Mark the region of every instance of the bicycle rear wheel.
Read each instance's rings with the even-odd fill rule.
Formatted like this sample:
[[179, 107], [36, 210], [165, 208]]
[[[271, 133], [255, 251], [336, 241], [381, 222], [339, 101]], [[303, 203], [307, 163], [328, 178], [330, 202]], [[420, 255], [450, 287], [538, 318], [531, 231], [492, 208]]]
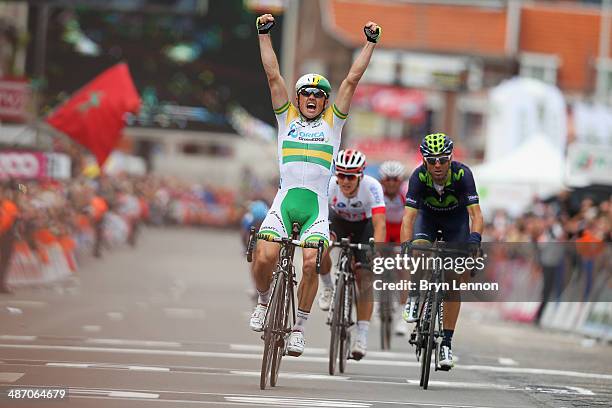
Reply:
[[260, 389], [264, 390], [266, 387], [268, 379], [271, 374], [273, 356], [276, 350], [277, 337], [276, 332], [278, 331], [279, 321], [277, 314], [278, 305], [280, 301], [280, 297], [283, 296], [283, 292], [278, 290], [279, 286], [284, 282], [283, 276], [280, 273], [275, 276], [274, 289], [271, 298], [264, 328], [264, 333], [263, 337], [264, 341], [264, 349], [260, 377]]
[[434, 336], [435, 328], [437, 320], [437, 316], [439, 312], [438, 297], [438, 293], [434, 292], [432, 295], [432, 300], [430, 304], [430, 308], [429, 329], [427, 336], [427, 344], [424, 357], [424, 362], [425, 364], [423, 378], [423, 389], [427, 390], [431, 366], [431, 360], [432, 354], [435, 350], [434, 345]]
[[337, 360], [339, 356], [339, 352], [341, 337], [342, 326], [341, 321], [343, 313], [344, 304], [343, 295], [344, 291], [343, 289], [345, 285], [343, 276], [340, 276], [337, 283], [332, 304], [332, 318], [330, 326], [331, 336], [330, 334], [329, 365], [328, 369], [330, 375], [335, 375]]
[[282, 358], [284, 354], [286, 335], [288, 327], [289, 309], [289, 298], [286, 287], [286, 279], [280, 279], [278, 283], [278, 293], [281, 297], [282, 301], [278, 301], [276, 305], [277, 327], [277, 332], [275, 336], [274, 347], [272, 358], [272, 363], [270, 377], [270, 386], [275, 387], [277, 383], [279, 370]]

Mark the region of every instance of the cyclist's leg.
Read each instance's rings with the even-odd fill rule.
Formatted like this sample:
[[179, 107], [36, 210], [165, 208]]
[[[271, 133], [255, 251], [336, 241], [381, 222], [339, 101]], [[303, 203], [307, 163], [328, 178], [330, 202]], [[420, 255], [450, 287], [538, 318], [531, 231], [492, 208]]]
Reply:
[[[279, 245], [274, 243], [263, 240], [258, 240], [255, 251], [253, 271], [256, 287], [261, 299], [262, 292], [267, 294], [272, 278], [272, 272], [278, 260]], [[285, 219], [282, 214], [283, 208], [287, 193], [286, 191], [279, 191], [275, 197], [271, 207], [261, 225], [259, 232], [272, 235], [278, 237], [288, 237]]]
[[[459, 291], [453, 290], [449, 290], [446, 295], [446, 300], [444, 302], [444, 316], [443, 320], [444, 330], [441, 346], [446, 346], [450, 349], [453, 336], [461, 306], [461, 295]], [[449, 243], [456, 244], [467, 243], [470, 231], [469, 228], [469, 217], [466, 210], [465, 214], [461, 214], [447, 219], [442, 230], [444, 240]], [[463, 273], [461, 276], [454, 273], [446, 273], [446, 277], [448, 282], [455, 280], [464, 281], [468, 278], [469, 273]], [[440, 357], [441, 365], [452, 366], [452, 354]], [[440, 353], [447, 353], [443, 348]]]
[[[365, 356], [367, 349], [367, 341], [370, 321], [373, 311], [373, 276], [371, 262], [366, 252], [354, 250], [356, 280], [359, 292], [357, 300], [357, 335], [351, 350], [352, 355], [354, 359], [359, 360]], [[369, 239], [373, 236], [373, 228], [371, 219], [365, 222], [356, 222], [352, 223], [352, 231], [350, 231], [356, 243], [369, 243]]]
[[[329, 235], [328, 208], [327, 197], [322, 197], [311, 191], [305, 190], [307, 193], [300, 194], [299, 201], [299, 208], [302, 213], [300, 216], [302, 228], [301, 233], [301, 240], [305, 242], [313, 242], [317, 243], [322, 239], [326, 248], [329, 243]], [[318, 278], [316, 268], [316, 264], [317, 250], [312, 248], [306, 248], [302, 250], [303, 256], [302, 277], [298, 291], [299, 307], [301, 310], [310, 311], [318, 289]]]
[[[320, 275], [320, 294], [318, 300], [319, 308], [324, 311], [329, 310], [332, 301], [333, 289], [333, 277], [331, 273], [332, 260], [331, 259], [331, 248], [328, 247], [322, 257]], [[332, 240], [340, 239], [337, 237], [344, 237], [343, 232], [338, 218], [332, 213], [329, 217], [331, 222], [330, 227], [330, 236]]]
[[[261, 240], [256, 244], [254, 260], [252, 267], [252, 274], [258, 296], [257, 303], [250, 320], [249, 324], [252, 330], [257, 331], [263, 330], [264, 321], [271, 293], [270, 285], [272, 280], [272, 276], [273, 270], [278, 260], [279, 245], [275, 243]], [[281, 215], [281, 208], [286, 192], [279, 191], [276, 196], [272, 206], [269, 211], [260, 228], [259, 232], [281, 237], [287, 236]]]

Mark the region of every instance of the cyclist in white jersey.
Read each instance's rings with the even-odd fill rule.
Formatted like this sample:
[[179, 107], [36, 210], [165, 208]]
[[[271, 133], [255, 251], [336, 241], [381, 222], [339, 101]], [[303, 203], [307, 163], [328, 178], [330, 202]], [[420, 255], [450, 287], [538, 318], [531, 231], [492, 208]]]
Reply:
[[[377, 180], [363, 173], [366, 163], [365, 155], [359, 151], [350, 149], [339, 152], [336, 164], [336, 176], [331, 179], [329, 185], [329, 202], [331, 210], [330, 218], [332, 234], [336, 240], [349, 237], [352, 243], [368, 243], [372, 237], [378, 242], [384, 242], [385, 236], [385, 205], [382, 186]], [[365, 356], [367, 348], [367, 339], [369, 324], [373, 310], [372, 277], [370, 261], [364, 251], [354, 251], [354, 257], [356, 262], [354, 268], [358, 287], [360, 291], [357, 306], [357, 335], [351, 349], [352, 357], [358, 361]], [[319, 298], [319, 307], [324, 310], [329, 310], [333, 291], [333, 284], [330, 272], [331, 266], [331, 258], [327, 250], [322, 263], [321, 274], [322, 292]]]
[[[322, 239], [327, 243], [329, 238], [327, 189], [333, 166], [333, 162], [339, 148], [342, 128], [347, 117], [351, 100], [357, 85], [368, 65], [373, 51], [381, 33], [380, 27], [372, 21], [365, 24], [364, 31], [368, 40], [353, 63], [346, 78], [342, 81], [333, 104], [329, 106], [331, 86], [327, 79], [317, 74], [305, 74], [296, 83], [294, 105], [289, 97], [284, 80], [280, 73], [279, 65], [268, 34], [274, 24], [274, 17], [269, 13], [256, 18], [261, 57], [271, 93], [271, 97], [278, 125], [278, 148], [280, 175], [279, 190], [259, 232], [281, 237], [289, 237], [294, 221], [301, 225], [300, 240], [317, 242]], [[296, 323], [288, 340], [287, 351], [289, 355], [300, 356], [304, 348], [304, 327], [318, 288], [318, 279], [316, 273], [316, 249], [303, 249], [302, 277], [298, 290], [298, 306]], [[262, 331], [271, 291], [272, 272], [278, 258], [278, 244], [264, 241], [257, 244], [254, 268], [253, 267], [258, 295], [258, 303], [250, 319], [250, 328], [255, 331]]]
[[[408, 183], [404, 182], [406, 173], [404, 165], [398, 161], [387, 161], [382, 163], [379, 170], [380, 180], [383, 187], [386, 210], [386, 243], [401, 243], [400, 237], [401, 225], [405, 210], [406, 196], [408, 189]], [[408, 330], [408, 326], [402, 316], [403, 310], [400, 310], [400, 316], [396, 319], [395, 334], [402, 336], [406, 334]], [[398, 281], [409, 280], [409, 274], [403, 268], [396, 271], [396, 277]], [[401, 305], [405, 304], [408, 297], [408, 291], [401, 291], [399, 300]]]

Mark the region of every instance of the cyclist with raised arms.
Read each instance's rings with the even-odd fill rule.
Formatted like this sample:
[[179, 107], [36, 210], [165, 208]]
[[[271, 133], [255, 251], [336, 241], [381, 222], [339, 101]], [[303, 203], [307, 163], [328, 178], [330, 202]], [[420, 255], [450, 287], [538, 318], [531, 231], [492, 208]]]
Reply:
[[[405, 167], [400, 161], [384, 161], [379, 168], [380, 182], [383, 188], [386, 210], [386, 243], [401, 243], [400, 236], [401, 227], [406, 200], [406, 196], [408, 185], [405, 181], [406, 171]], [[397, 319], [395, 327], [395, 334], [403, 336], [408, 331], [408, 326], [400, 314], [399, 319]], [[403, 268], [396, 271], [398, 281], [410, 279], [408, 274]], [[408, 295], [408, 291], [401, 291], [399, 300], [402, 305], [406, 302]]]
[[[378, 242], [384, 242], [386, 232], [385, 225], [385, 203], [381, 184], [374, 178], [363, 174], [366, 164], [366, 156], [359, 151], [348, 149], [339, 152], [336, 162], [336, 174], [329, 182], [329, 203], [331, 210], [330, 218], [332, 235], [336, 241], [348, 237], [352, 243], [368, 243], [372, 237]], [[357, 335], [351, 350], [353, 359], [359, 360], [365, 356], [367, 348], [367, 339], [369, 324], [373, 310], [372, 277], [371, 265], [367, 255], [364, 251], [355, 251], [354, 257], [356, 262], [354, 269], [360, 294], [357, 305]], [[319, 307], [323, 310], [329, 310], [332, 299], [333, 285], [331, 274], [331, 257], [327, 250], [322, 262], [321, 273], [321, 281], [323, 285], [323, 290], [319, 298]]]
[[[257, 17], [256, 23], [259, 35], [260, 54], [270, 90], [272, 102], [278, 125], [278, 155], [280, 175], [279, 190], [259, 231], [278, 237], [289, 237], [294, 221], [301, 225], [300, 240], [316, 242], [322, 240], [327, 244], [329, 239], [328, 210], [328, 186], [334, 159], [339, 149], [342, 129], [346, 120], [354, 92], [369, 63], [375, 46], [381, 35], [381, 28], [373, 22], [366, 23], [364, 29], [367, 41], [339, 87], [334, 103], [330, 105], [329, 100], [332, 89], [328, 80], [319, 74], [306, 74], [298, 79], [293, 92], [295, 104], [291, 103], [284, 80], [280, 72], [279, 65], [268, 34], [274, 24], [274, 18], [270, 13]], [[298, 306], [296, 323], [288, 340], [287, 353], [293, 356], [302, 355], [304, 348], [304, 326], [308, 318], [318, 287], [318, 278], [316, 274], [317, 249], [305, 248], [303, 252], [302, 278], [298, 290]], [[250, 328], [255, 331], [263, 331], [267, 307], [270, 298], [273, 269], [277, 262], [279, 253], [279, 244], [261, 240], [257, 245], [253, 270], [258, 294], [258, 303], [250, 319]]]
[[[435, 241], [438, 231], [442, 231], [442, 238], [448, 243], [468, 243], [472, 246], [480, 247], [483, 219], [473, 176], [471, 171], [466, 165], [453, 160], [453, 142], [445, 133], [434, 133], [424, 137], [420, 146], [420, 151], [423, 157], [423, 164], [414, 170], [409, 180], [408, 192], [406, 196], [406, 206], [401, 229], [401, 241], [405, 243], [410, 241], [419, 244], [431, 243]], [[448, 295], [453, 301], [444, 301], [443, 336], [440, 349], [439, 362], [440, 367], [449, 370], [453, 365], [451, 343], [461, 305], [459, 293], [451, 291]], [[419, 301], [417, 295], [411, 293], [404, 310], [404, 319], [408, 322], [416, 322], [418, 318]]]

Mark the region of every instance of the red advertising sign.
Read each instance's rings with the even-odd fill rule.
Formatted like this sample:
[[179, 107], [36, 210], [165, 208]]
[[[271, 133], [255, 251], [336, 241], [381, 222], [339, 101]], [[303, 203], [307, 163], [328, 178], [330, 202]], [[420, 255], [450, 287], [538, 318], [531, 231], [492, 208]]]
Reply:
[[30, 99], [30, 87], [28, 81], [24, 79], [14, 79], [0, 78], [0, 120], [6, 120], [20, 122], [26, 121], [28, 103]]
[[31, 152], [24, 151], [4, 151], [0, 153], [0, 181], [11, 179], [32, 180], [37, 179], [37, 180], [50, 178], [53, 179], [66, 179], [70, 177], [71, 163], [70, 157], [65, 154], [59, 153]]
[[37, 179], [46, 176], [47, 170], [47, 159], [44, 153], [38, 152], [20, 152], [14, 151], [12, 152], [0, 152], [0, 180], [4, 180], [13, 178], [22, 179]]
[[352, 101], [354, 105], [376, 112], [389, 117], [409, 120], [415, 124], [424, 122], [425, 116], [425, 94], [421, 91], [417, 90], [391, 86], [363, 84], [358, 86], [355, 93]]

